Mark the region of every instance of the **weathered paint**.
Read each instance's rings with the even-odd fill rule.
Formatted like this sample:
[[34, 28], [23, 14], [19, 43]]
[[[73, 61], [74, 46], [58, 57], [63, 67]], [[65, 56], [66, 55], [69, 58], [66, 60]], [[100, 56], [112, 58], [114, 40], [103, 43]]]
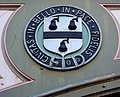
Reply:
[[[85, 0], [58, 0], [60, 1], [52, 0], [20, 0], [3, 0], [5, 1], [0, 0], [1, 3], [24, 3], [22, 8], [17, 12], [16, 13], [10, 22], [7, 30], [6, 31], [6, 37], [5, 41], [6, 45], [6, 50], [8, 51], [10, 59], [14, 62], [14, 65], [18, 68], [14, 68], [17, 69], [26, 75], [29, 76], [34, 79], [34, 82], [20, 86], [16, 86], [16, 87], [0, 93], [0, 97], [32, 97], [36, 97], [50, 95], [58, 94], [62, 97], [78, 97], [93, 94], [91, 93], [96, 93], [111, 89], [120, 87], [120, 76], [119, 71], [120, 73], [120, 67], [119, 60], [114, 60], [114, 57], [118, 48], [118, 31], [115, 24], [111, 17], [104, 8], [101, 7], [100, 4], [111, 3], [119, 3], [119, 1], [117, 0]], [[76, 70], [69, 71], [63, 72], [50, 70], [46, 68], [40, 66], [30, 58], [25, 50], [23, 43], [23, 35], [25, 27], [29, 20], [38, 12], [44, 9], [56, 5], [69, 5], [79, 7], [85, 10], [92, 15], [96, 19], [100, 26], [102, 31], [103, 39], [102, 46], [100, 51], [96, 58], [87, 65]]]

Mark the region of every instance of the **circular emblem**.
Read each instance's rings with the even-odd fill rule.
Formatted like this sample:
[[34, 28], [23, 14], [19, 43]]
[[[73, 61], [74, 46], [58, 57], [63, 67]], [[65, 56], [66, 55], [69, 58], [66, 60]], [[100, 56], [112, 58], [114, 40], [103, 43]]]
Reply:
[[82, 66], [86, 64], [92, 60], [98, 53], [100, 49], [102, 39], [101, 32], [101, 31], [97, 23], [93, 17], [83, 10], [75, 7], [67, 6], [56, 6], [54, 7], [48, 8], [38, 13], [31, 19], [26, 27], [24, 34], [24, 41], [25, 47], [30, 56], [37, 62], [41, 65], [47, 67], [51, 69], [60, 70], [68, 70], [77, 68]]

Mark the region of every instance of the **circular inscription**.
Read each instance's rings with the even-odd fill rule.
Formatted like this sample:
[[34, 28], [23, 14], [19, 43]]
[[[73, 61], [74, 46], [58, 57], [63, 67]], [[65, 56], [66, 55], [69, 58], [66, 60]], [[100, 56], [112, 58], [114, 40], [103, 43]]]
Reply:
[[[37, 62], [42, 66], [49, 67], [47, 68], [58, 70], [68, 70], [77, 68], [82, 66], [86, 64], [92, 60], [98, 53], [100, 49], [101, 43], [102, 42], [101, 31], [97, 23], [93, 17], [83, 10], [79, 8], [68, 6], [57, 6], [49, 8], [48, 8], [38, 13], [33, 17], [31, 19], [27, 25], [24, 34], [24, 44], [27, 51], [30, 56]], [[68, 24], [62, 22], [63, 21], [67, 22], [68, 19], [68, 22], [73, 23], [77, 25], [76, 27], [71, 24], [66, 27], [67, 29], [68, 27], [68, 31], [64, 30], [66, 31], [61, 30], [62, 27], [54, 27], [55, 23], [56, 23], [57, 26], [60, 25], [64, 26]], [[53, 18], [53, 22], [51, 19], [51, 23], [55, 22], [49, 27], [50, 31], [48, 33], [45, 27], [47, 26], [47, 20], [50, 16], [51, 17]], [[65, 40], [59, 43], [62, 45], [61, 48], [56, 47], [57, 46], [53, 44], [57, 44], [56, 40], [57, 41], [61, 39]], [[55, 42], [51, 43], [49, 42], [54, 40]], [[56, 51], [53, 49], [56, 48], [58, 48], [58, 52], [57, 49], [56, 50]], [[60, 24], [60, 22], [64, 23], [62, 24], [64, 25]], [[45, 42], [49, 40], [51, 41], [47, 42]], [[56, 19], [60, 18], [59, 19], [59, 20]], [[56, 29], [55, 30], [55, 31], [52, 30]], [[50, 48], [49, 46], [50, 44]], [[66, 49], [65, 47], [66, 45]]]

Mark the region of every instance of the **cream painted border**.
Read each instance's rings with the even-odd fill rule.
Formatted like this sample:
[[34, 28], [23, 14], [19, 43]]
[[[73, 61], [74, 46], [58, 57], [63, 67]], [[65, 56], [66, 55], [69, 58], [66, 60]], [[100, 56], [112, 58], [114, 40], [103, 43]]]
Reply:
[[[25, 78], [25, 80], [24, 80], [20, 83], [10, 86], [0, 90], [0, 92], [2, 92], [6, 90], [10, 89], [23, 85], [34, 81], [34, 79], [28, 76], [17, 67], [11, 58], [6, 46], [6, 35], [7, 29], [11, 20], [18, 10], [22, 7], [23, 7], [24, 4], [0, 4], [0, 10], [15, 10], [8, 20], [5, 28], [4, 29], [4, 33], [3, 31], [4, 37], [3, 41], [4, 43], [4, 49], [8, 59], [15, 70]], [[17, 76], [14, 72], [13, 73]], [[19, 75], [18, 77], [20, 78]]]
[[120, 52], [120, 27], [116, 19], [115, 18], [115, 17], [110, 10], [120, 10], [120, 3], [116, 3], [118, 4], [115, 3], [113, 4], [100, 4], [109, 14], [112, 18], [116, 26], [118, 34], [118, 47], [116, 53], [114, 57], [114, 60], [116, 60], [120, 59], [120, 57], [118, 55]]

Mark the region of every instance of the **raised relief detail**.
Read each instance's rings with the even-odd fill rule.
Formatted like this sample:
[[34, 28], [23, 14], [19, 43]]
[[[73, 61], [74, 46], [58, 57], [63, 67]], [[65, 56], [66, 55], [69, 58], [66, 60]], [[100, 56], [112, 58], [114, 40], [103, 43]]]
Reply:
[[101, 33], [101, 31], [97, 23], [93, 17], [83, 10], [81, 9], [69, 6], [56, 6], [44, 10], [35, 15], [32, 19], [31, 19], [26, 27], [24, 37], [24, 43], [27, 51], [31, 57], [41, 65], [50, 68], [48, 69], [64, 70], [68, 70], [77, 68], [86, 64], [92, 60], [97, 54], [99, 52], [102, 40]]

